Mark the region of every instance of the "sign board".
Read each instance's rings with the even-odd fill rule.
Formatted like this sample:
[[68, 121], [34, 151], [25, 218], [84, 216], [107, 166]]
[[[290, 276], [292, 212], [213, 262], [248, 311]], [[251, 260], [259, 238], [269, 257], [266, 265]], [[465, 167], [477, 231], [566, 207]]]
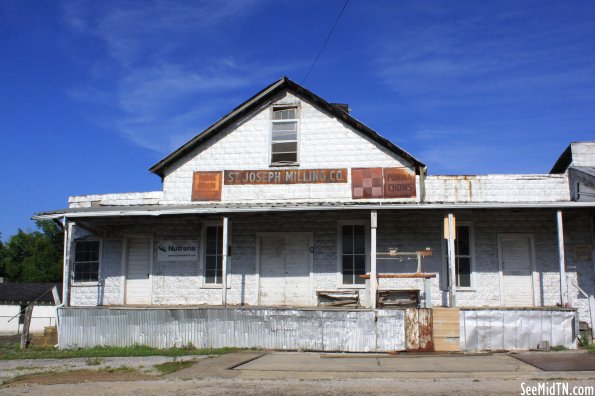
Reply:
[[580, 261], [591, 261], [592, 259], [592, 246], [587, 244], [583, 244], [579, 245], [574, 245], [573, 248], [573, 261], [577, 262]]
[[384, 198], [412, 198], [416, 196], [416, 192], [415, 173], [406, 168], [383, 168], [384, 182]]
[[276, 170], [228, 170], [224, 171], [224, 185], [270, 184], [300, 184], [339, 183], [347, 183], [347, 169], [282, 169]]
[[192, 201], [221, 201], [222, 179], [222, 172], [218, 171], [213, 172], [197, 171], [193, 174], [192, 197]]
[[198, 261], [199, 257], [199, 240], [163, 240], [158, 242], [158, 261]]
[[352, 199], [387, 198], [416, 198], [416, 182], [415, 173], [407, 168], [401, 167], [399, 168], [354, 168], [351, 170], [352, 182]]

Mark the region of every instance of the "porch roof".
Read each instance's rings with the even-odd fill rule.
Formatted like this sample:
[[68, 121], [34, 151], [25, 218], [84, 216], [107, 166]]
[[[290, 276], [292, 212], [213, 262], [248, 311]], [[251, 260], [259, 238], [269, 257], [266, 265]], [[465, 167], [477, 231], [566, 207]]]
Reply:
[[396, 203], [381, 201], [368, 201], [366, 202], [276, 202], [254, 203], [218, 203], [175, 205], [147, 205], [125, 206], [101, 206], [86, 208], [72, 208], [38, 213], [31, 218], [35, 220], [55, 219], [63, 217], [74, 218], [99, 217], [150, 216], [197, 214], [279, 212], [302, 211], [345, 210], [388, 210], [392, 209], [407, 210], [430, 209], [498, 209], [533, 208], [550, 208], [554, 209], [569, 208], [595, 208], [595, 202], [529, 202], [517, 203], [513, 202], [505, 203], [500, 202], [492, 203]]

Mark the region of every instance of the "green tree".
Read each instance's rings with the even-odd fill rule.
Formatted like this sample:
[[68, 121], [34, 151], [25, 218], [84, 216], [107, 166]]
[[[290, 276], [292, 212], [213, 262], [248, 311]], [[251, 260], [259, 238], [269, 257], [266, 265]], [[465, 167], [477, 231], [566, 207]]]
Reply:
[[39, 230], [29, 233], [20, 230], [14, 235], [10, 237], [6, 244], [0, 247], [0, 269], [9, 282], [60, 282], [62, 275], [63, 233], [59, 226], [51, 221], [36, 221], [36, 225]]

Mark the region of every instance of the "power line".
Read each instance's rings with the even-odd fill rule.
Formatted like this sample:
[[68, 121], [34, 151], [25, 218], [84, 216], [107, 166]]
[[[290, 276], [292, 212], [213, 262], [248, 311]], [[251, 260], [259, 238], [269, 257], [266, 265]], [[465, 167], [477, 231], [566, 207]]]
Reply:
[[315, 66], [317, 62], [324, 50], [334, 31], [340, 19], [350, 0], [346, 0], [332, 27], [321, 48], [309, 69], [306, 75], [302, 81], [302, 84], [304, 84]]

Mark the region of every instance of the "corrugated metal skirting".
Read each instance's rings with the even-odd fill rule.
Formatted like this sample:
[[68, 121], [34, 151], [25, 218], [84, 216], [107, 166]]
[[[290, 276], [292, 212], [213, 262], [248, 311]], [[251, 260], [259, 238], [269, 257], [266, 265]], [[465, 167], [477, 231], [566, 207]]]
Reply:
[[460, 346], [462, 351], [503, 350], [524, 350], [536, 348], [541, 341], [548, 341], [552, 347], [561, 345], [567, 348], [577, 348], [576, 319], [576, 312], [559, 310], [461, 310], [460, 314], [461, 322]]
[[338, 311], [254, 308], [147, 309], [68, 308], [59, 308], [59, 348], [106, 346], [129, 346], [137, 344], [160, 348], [179, 347], [191, 344], [199, 348], [216, 348], [223, 347], [256, 348], [283, 350], [307, 350], [360, 352], [405, 350], [404, 310], [353, 311], [343, 310]]

